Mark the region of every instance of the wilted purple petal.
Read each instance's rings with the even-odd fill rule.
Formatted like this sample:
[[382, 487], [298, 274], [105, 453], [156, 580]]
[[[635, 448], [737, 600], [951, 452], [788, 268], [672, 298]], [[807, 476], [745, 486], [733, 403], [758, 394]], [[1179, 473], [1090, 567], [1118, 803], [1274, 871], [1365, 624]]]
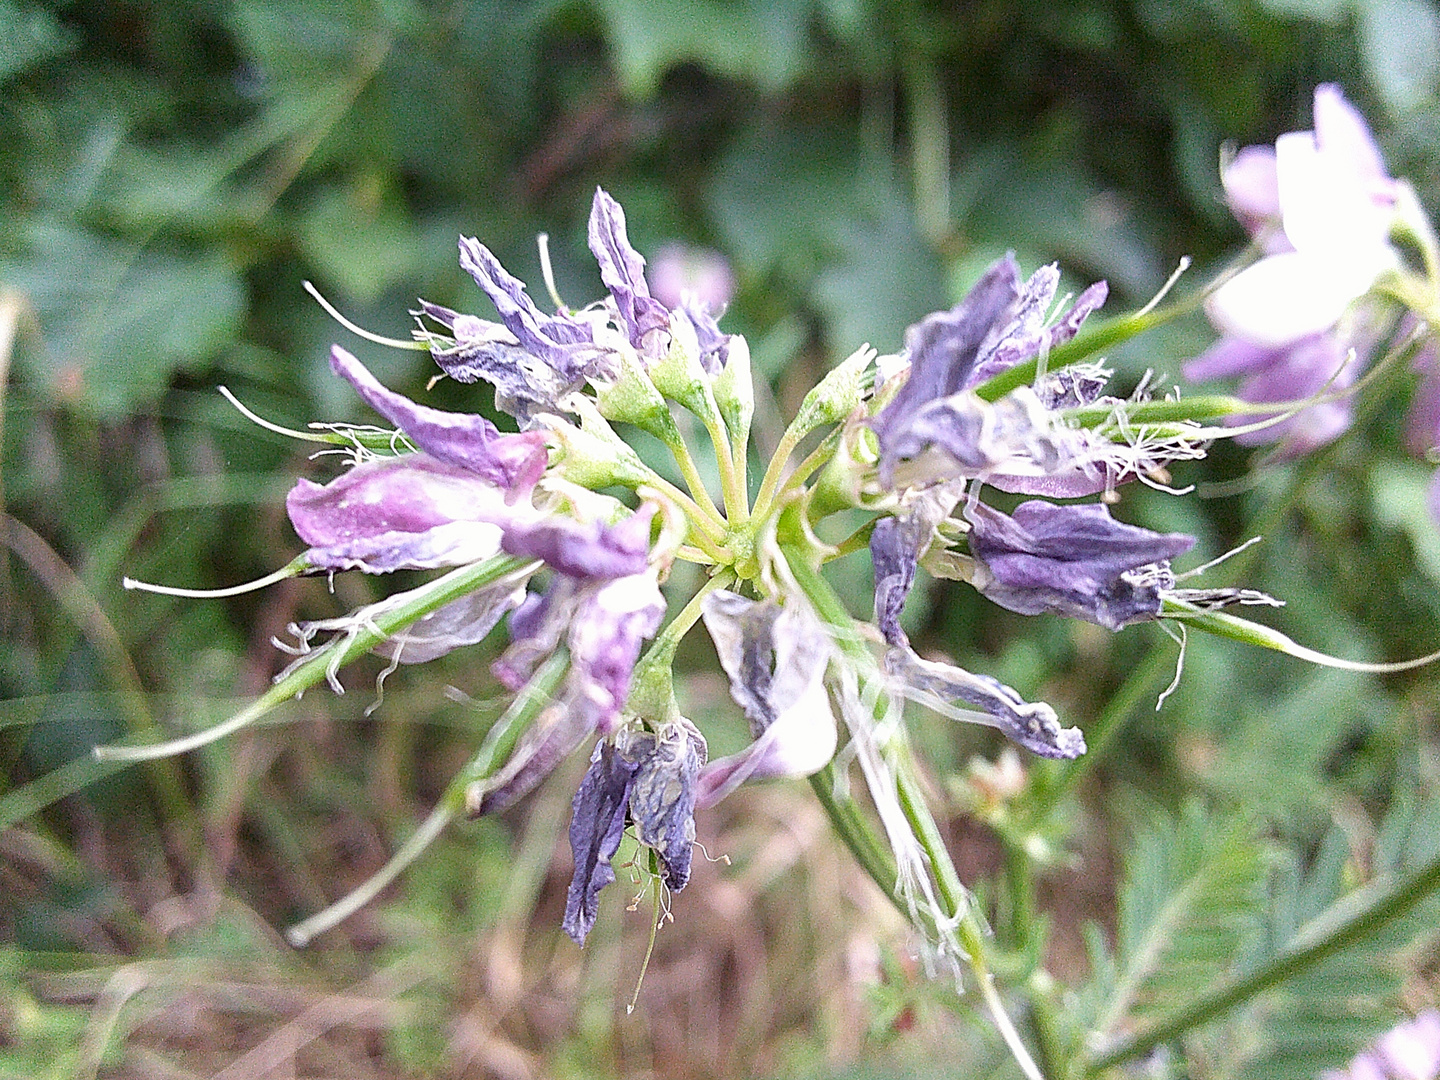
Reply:
[[497, 523], [515, 515], [505, 505], [503, 493], [467, 470], [418, 453], [360, 463], [324, 486], [300, 479], [286, 498], [287, 511], [298, 535], [311, 547], [305, 556], [315, 567], [330, 570], [360, 569], [370, 573], [460, 565], [493, 556], [499, 551], [502, 531]]
[[1162, 534], [1114, 521], [1104, 504], [1060, 505], [1033, 500], [1019, 505], [1012, 518], [979, 502], [965, 512], [971, 523], [970, 550], [978, 566], [974, 586], [992, 601], [1020, 614], [1058, 613], [1080, 618], [1113, 630], [1158, 616], [1161, 604], [1160, 591], [1174, 583], [1167, 561], [1192, 548], [1195, 539], [1182, 534]]
[[[1413, 393], [1407, 421], [1407, 444], [1412, 453], [1423, 456], [1440, 444], [1440, 340], [1432, 334], [1420, 348], [1412, 363], [1412, 368], [1420, 374], [1420, 380]], [[1403, 337], [1408, 329], [1403, 323], [1396, 335]]]
[[418, 447], [438, 460], [462, 467], [504, 489], [512, 498], [528, 492], [546, 469], [547, 457], [543, 436], [538, 433], [503, 435], [486, 418], [473, 414], [448, 412], [419, 405], [381, 385], [357, 358], [337, 345], [332, 348], [331, 370], [347, 380], [369, 405], [397, 427]]
[[910, 361], [910, 373], [904, 385], [871, 422], [882, 447], [882, 472], [899, 456], [891, 445], [899, 434], [905, 431], [916, 414], [930, 403], [960, 391], [971, 375], [980, 348], [995, 322], [1015, 299], [1020, 287], [1019, 269], [1012, 254], [993, 263], [963, 299], [948, 311], [931, 314], [905, 331], [905, 349]]
[[[1029, 703], [1011, 688], [988, 676], [973, 674], [953, 665], [922, 659], [906, 646], [891, 649], [886, 656], [886, 666], [891, 676], [899, 681], [906, 694], [924, 703], [939, 704], [947, 714], [956, 700], [979, 710], [987, 719], [973, 718], [977, 721], [997, 728], [1010, 739], [1039, 756], [1055, 759], [1074, 759], [1086, 750], [1083, 734], [1077, 727], [1062, 728], [1053, 709], [1044, 702]], [[960, 719], [972, 719], [962, 714]]]
[[697, 795], [697, 777], [706, 759], [706, 744], [699, 732], [687, 722], [669, 724], [657, 734], [644, 733], [631, 736], [631, 744], [626, 753], [640, 762], [630, 793], [629, 807], [638, 840], [656, 851], [661, 863], [663, 882], [672, 891], [680, 891], [688, 883], [695, 830], [693, 817]]
[[754, 601], [720, 589], [705, 599], [702, 614], [730, 683], [731, 695], [746, 714], [755, 741], [740, 753], [711, 762], [700, 772], [698, 806], [710, 807], [747, 780], [812, 775], [834, 756], [838, 731], [824, 681], [832, 650], [830, 639], [816, 617], [797, 601], [782, 607], [773, 601]]
[[588, 769], [574, 798], [569, 836], [575, 863], [574, 873], [568, 890], [563, 929], [578, 944], [583, 944], [598, 915], [599, 892], [616, 878], [610, 862], [618, 850], [625, 826], [630, 792], [639, 764], [628, 759], [608, 740], [602, 740], [597, 746]]
[[711, 376], [717, 375], [726, 366], [732, 337], [720, 330], [716, 318], [705, 305], [692, 296], [686, 296], [677, 309], [683, 312], [695, 330], [702, 368]]
[[505, 613], [516, 606], [525, 594], [524, 580], [503, 579], [486, 587], [478, 589], [422, 617], [376, 646], [375, 652], [401, 663], [410, 664], [424, 663], [445, 655], [457, 648], [477, 643], [484, 639]]
[[[890, 517], [877, 522], [869, 543], [874, 573], [875, 590], [874, 607], [875, 620], [887, 642], [897, 645], [906, 639], [899, 622], [909, 592], [913, 586], [921, 549], [912, 522]], [[928, 545], [929, 535], [922, 539]]]
[[568, 632], [581, 599], [579, 582], [564, 575], [555, 575], [544, 594], [530, 593], [511, 615], [508, 626], [512, 643], [491, 666], [492, 674], [509, 690], [518, 691], [528, 680], [538, 664], [555, 650]]
[[652, 297], [644, 275], [645, 260], [629, 243], [623, 209], [609, 194], [597, 187], [588, 228], [589, 246], [599, 265], [602, 280], [614, 300], [619, 317], [632, 344], [639, 350], [644, 346], [646, 334], [669, 328], [669, 312], [664, 305]]
[[631, 677], [644, 641], [654, 634], [665, 614], [665, 604], [652, 570], [617, 579], [587, 594], [578, 608], [568, 638], [577, 707], [588, 712], [601, 734], [608, 734], [618, 722], [629, 691]]
[[1030, 387], [1019, 387], [993, 404], [967, 391], [928, 403], [913, 416], [904, 430], [896, 432], [890, 441], [890, 478], [902, 477], [902, 487], [962, 477], [978, 477], [1000, 486], [1006, 476], [1016, 487], [1005, 490], [1027, 490], [1024, 478], [1043, 478], [1082, 471], [1100, 491], [1106, 484], [1105, 470], [1089, 466], [1091, 437], [1087, 431], [1062, 424]]
[[526, 292], [524, 283], [505, 270], [493, 253], [476, 239], [461, 237], [459, 241], [460, 265], [470, 274], [496, 307], [501, 320], [523, 348], [544, 362], [568, 382], [584, 378], [588, 362], [596, 355], [591, 328], [583, 322], [564, 315], [548, 316], [541, 313]]
[[934, 486], [920, 493], [895, 515], [877, 522], [870, 541], [875, 587], [874, 609], [876, 622], [887, 642], [893, 645], [908, 644], [907, 638], [899, 622], [909, 592], [913, 586], [920, 559], [931, 544], [937, 526], [949, 515], [963, 492], [962, 487], [952, 484]]
[[1078, 364], [1050, 372], [1034, 384], [1034, 390], [1047, 410], [1074, 408], [1092, 405], [1101, 399], [1108, 384], [1111, 372], [1099, 364]]
[[529, 793], [553, 773], [557, 766], [593, 734], [594, 728], [588, 717], [573, 707], [570, 698], [563, 696], [544, 710], [513, 752], [506, 764], [489, 779], [486, 789], [472, 812], [476, 816], [502, 812]]
[[504, 551], [514, 555], [542, 559], [556, 571], [575, 578], [591, 580], [611, 579], [641, 573], [646, 567], [649, 549], [650, 523], [656, 508], [653, 504], [646, 504], [633, 515], [616, 525], [607, 525], [598, 521], [580, 522], [560, 517], [539, 517], [507, 528], [503, 542]]
[[525, 423], [537, 412], [561, 410], [560, 399], [581, 385], [581, 378], [567, 378], [519, 344], [515, 336], [503, 325], [452, 311], [421, 299], [421, 311], [450, 331], [455, 343], [446, 347], [437, 339], [431, 339], [430, 351], [437, 364], [455, 381], [468, 384], [483, 380], [494, 386], [496, 407]]
[[1043, 354], [1074, 337], [1087, 317], [1103, 304], [1108, 295], [1108, 284], [1103, 281], [1093, 284], [1081, 293], [1070, 310], [1058, 321], [1048, 326], [1044, 322], [1060, 279], [1058, 269], [1052, 264], [1039, 270], [1026, 282], [1011, 309], [997, 324], [979, 351], [977, 361], [964, 387], [973, 388], [1021, 362]]

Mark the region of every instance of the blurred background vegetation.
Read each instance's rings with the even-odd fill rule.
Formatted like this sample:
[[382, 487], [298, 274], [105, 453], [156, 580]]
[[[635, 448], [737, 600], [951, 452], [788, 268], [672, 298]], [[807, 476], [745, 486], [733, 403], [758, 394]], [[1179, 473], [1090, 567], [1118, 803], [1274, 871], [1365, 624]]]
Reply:
[[[285, 658], [269, 643], [291, 620], [339, 614], [391, 587], [353, 575], [214, 602], [125, 594], [121, 575], [202, 588], [259, 577], [299, 551], [281, 507], [305, 450], [248, 423], [213, 390], [218, 383], [277, 423], [364, 418], [324, 360], [341, 331], [300, 289], [308, 278], [362, 326], [406, 338], [416, 296], [485, 315], [485, 301], [456, 265], [456, 235], [479, 235], [521, 278], [539, 283], [535, 233], [550, 232], [560, 294], [579, 304], [600, 293], [582, 227], [595, 184], [619, 197], [643, 253], [677, 241], [722, 251], [740, 286], [724, 326], [746, 334], [773, 394], [759, 406], [763, 450], [817, 374], [865, 340], [892, 351], [909, 321], [955, 300], [987, 261], [1011, 247], [1027, 270], [1057, 258], [1073, 286], [1108, 278], [1114, 311], [1144, 304], [1184, 254], [1197, 259], [1183, 293], [1241, 241], [1217, 185], [1218, 148], [1308, 126], [1313, 85], [1338, 80], [1373, 122], [1395, 174], [1412, 178], [1433, 218], [1440, 209], [1440, 19], [1432, 0], [985, 0], [948, 4], [901, 0], [199, 1], [0, 3], [0, 347], [4, 550], [0, 559], [0, 1076], [25, 1077], [981, 1076], [1010, 1069], [982, 1023], [960, 1020], [912, 960], [897, 916], [850, 862], [803, 783], [747, 790], [698, 822], [712, 857], [678, 899], [633, 1015], [625, 1013], [646, 940], [646, 919], [611, 895], [583, 953], [557, 931], [569, 858], [562, 839], [577, 761], [516, 812], [453, 829], [382, 899], [301, 953], [278, 935], [378, 869], [477, 745], [502, 704], [484, 646], [393, 676], [373, 714], [375, 663], [347, 672], [348, 695], [313, 692], [255, 731], [153, 768], [101, 770], [88, 748], [130, 734], [208, 725], [260, 690]], [[1004, 778], [972, 764], [1000, 750], [986, 734], [917, 715], [913, 729], [959, 863], [1015, 949], [1075, 990], [1058, 999], [1077, 1031], [1177, 990], [1131, 962], [1148, 943], [1184, 951], [1159, 925], [1200, 894], [1229, 920], [1229, 944], [1167, 972], [1191, 988], [1247, 962], [1351, 887], [1440, 849], [1437, 674], [1380, 678], [1329, 672], [1213, 640], [1192, 641], [1179, 690], [1156, 712], [1176, 649], [1151, 626], [1112, 637], [1084, 624], [1010, 616], [958, 587], [910, 602], [917, 638], [1109, 735], [1039, 833], [1043, 910], [1014, 912], [992, 879], [1019, 837]], [[1198, 534], [1207, 558], [1262, 530], [1245, 579], [1290, 601], [1271, 621], [1307, 644], [1354, 658], [1400, 659], [1440, 645], [1440, 538], [1422, 503], [1430, 468], [1404, 454], [1402, 383], [1367, 398], [1358, 432], [1313, 460], [1250, 475], [1251, 457], [1222, 446], [1202, 471], [1176, 476], [1216, 498], [1124, 494], [1127, 519]], [[1176, 1042], [1146, 1076], [1312, 1076], [1436, 994], [1433, 903], [1380, 939]], [[685, 655], [684, 703], [722, 753], [744, 740], [706, 644]], [[1172, 376], [1210, 340], [1198, 319], [1149, 334], [1111, 358], [1131, 383], [1148, 367]], [[433, 372], [426, 357], [359, 346], [388, 384], [418, 394]], [[481, 388], [439, 384], [431, 401], [488, 411]], [[869, 572], [861, 556], [835, 568], [863, 613]]]

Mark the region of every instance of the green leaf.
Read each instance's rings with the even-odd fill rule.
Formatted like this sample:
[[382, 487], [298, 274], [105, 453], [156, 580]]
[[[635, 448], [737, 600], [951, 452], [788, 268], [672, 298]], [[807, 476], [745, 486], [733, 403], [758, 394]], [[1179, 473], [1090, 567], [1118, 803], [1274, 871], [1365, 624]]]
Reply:
[[1117, 946], [1114, 960], [1103, 957], [1096, 967], [1098, 996], [1093, 1037], [1103, 1041], [1134, 1027], [1135, 1021], [1172, 1011], [1176, 1003], [1228, 976], [1259, 930], [1264, 878], [1262, 851], [1246, 822], [1217, 821], [1192, 804], [1179, 819], [1160, 815], [1138, 836], [1127, 862], [1119, 901]]
[[384, 200], [375, 205], [358, 190], [331, 190], [323, 194], [303, 217], [298, 228], [303, 252], [323, 280], [338, 285], [348, 296], [366, 305], [376, 302], [384, 291], [415, 273], [418, 269], [417, 246], [411, 225], [399, 208]]
[[782, 90], [796, 80], [808, 66], [806, 31], [812, 5], [806, 0], [743, 0], [739, 2], [693, 0], [681, 6], [663, 0], [604, 0], [598, 5], [607, 24], [608, 38], [623, 88], [635, 99], [652, 96], [669, 67], [688, 61], [699, 64], [719, 75], [750, 81], [769, 93]]
[[246, 301], [239, 273], [222, 251], [193, 255], [162, 252], [124, 244], [82, 228], [47, 222], [32, 226], [28, 257], [0, 265], [0, 280], [27, 294], [38, 313], [44, 348], [28, 350], [25, 372], [31, 384], [48, 397], [106, 416], [120, 416], [161, 394], [177, 370], [196, 371], [238, 332]]
[[[1246, 953], [1237, 976], [1191, 994], [1162, 1017], [1093, 1057], [1087, 1072], [1094, 1074], [1138, 1058], [1157, 1046], [1184, 1037], [1188, 1059], [1206, 1062], [1206, 1077], [1313, 1077], [1323, 1068], [1336, 1065], [1399, 1018], [1394, 1002], [1402, 970], [1397, 961], [1421, 934], [1433, 941], [1440, 912], [1440, 799], [1421, 799], [1403, 789], [1382, 827], [1374, 851], [1375, 877], [1361, 888], [1342, 893], [1348, 843], [1334, 833], [1327, 839], [1309, 875], [1300, 875], [1294, 862], [1282, 863], [1272, 883], [1269, 924]], [[1334, 901], [1307, 919], [1327, 895]]]
[[75, 38], [47, 10], [23, 8], [11, 0], [0, 0], [0, 82], [72, 50]]
[[1378, 465], [1371, 471], [1372, 511], [1377, 523], [1404, 531], [1413, 546], [1418, 563], [1433, 581], [1440, 583], [1440, 535], [1427, 507], [1427, 492], [1434, 475], [1434, 469], [1412, 462], [1387, 462]]

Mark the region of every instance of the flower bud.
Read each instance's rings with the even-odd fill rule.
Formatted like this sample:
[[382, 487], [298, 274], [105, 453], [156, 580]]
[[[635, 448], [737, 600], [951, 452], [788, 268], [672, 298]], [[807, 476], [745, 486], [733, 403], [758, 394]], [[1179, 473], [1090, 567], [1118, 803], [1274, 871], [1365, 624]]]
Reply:
[[630, 423], [668, 443], [678, 437], [673, 419], [659, 391], [632, 351], [626, 349], [615, 352], [619, 376], [612, 382], [597, 388], [596, 400], [600, 414], [607, 420]]
[[695, 328], [684, 311], [676, 311], [671, 314], [671, 338], [668, 350], [650, 365], [649, 374], [659, 392], [697, 415], [703, 416], [711, 414], [715, 407], [709, 391], [710, 380], [703, 367], [698, 339]]
[[728, 355], [726, 365], [714, 379], [712, 386], [714, 398], [735, 446], [742, 448], [748, 444], [750, 429], [754, 408], [754, 391], [748, 344], [743, 336], [733, 335], [728, 340]]
[[561, 456], [555, 467], [564, 479], [586, 488], [598, 489], [615, 485], [632, 488], [648, 481], [651, 474], [632, 448], [622, 440], [590, 402], [578, 394], [567, 401], [566, 407], [579, 414], [580, 424], [579, 428], [558, 417], [547, 417], [547, 425], [560, 447]]
[[876, 351], [866, 344], [835, 367], [807, 394], [788, 432], [796, 437], [820, 427], [828, 427], [838, 423], [862, 403], [864, 395], [863, 373], [876, 356]]

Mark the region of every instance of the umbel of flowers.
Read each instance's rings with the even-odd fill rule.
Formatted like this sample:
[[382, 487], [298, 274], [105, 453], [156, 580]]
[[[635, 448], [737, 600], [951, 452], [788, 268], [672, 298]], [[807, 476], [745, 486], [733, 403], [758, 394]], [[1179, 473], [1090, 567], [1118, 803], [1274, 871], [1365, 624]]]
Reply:
[[[1097, 349], [1153, 324], [1163, 311], [1110, 320], [1100, 332], [1080, 333], [1107, 298], [1103, 281], [1057, 307], [1060, 274], [1053, 264], [1024, 275], [1011, 255], [992, 264], [957, 305], [912, 325], [894, 356], [862, 346], [810, 391], [755, 485], [748, 480], [753, 390], [746, 341], [719, 328], [720, 310], [693, 292], [657, 300], [616, 201], [597, 190], [587, 232], [605, 292], [594, 304], [545, 312], [479, 240], [460, 239], [460, 262], [496, 307], [498, 323], [421, 301], [415, 340], [453, 380], [488, 383], [517, 430], [504, 434], [479, 414], [439, 411], [387, 390], [348, 350], [334, 346], [330, 366], [393, 430], [334, 427], [297, 435], [348, 447], [350, 465], [323, 485], [301, 479], [286, 499], [289, 516], [306, 549], [282, 574], [445, 572], [345, 618], [295, 626], [297, 658], [262, 700], [218, 728], [168, 745], [101, 748], [110, 757], [150, 757], [186, 749], [242, 726], [368, 651], [411, 665], [478, 643], [505, 619], [510, 643], [492, 668], [515, 702], [417, 836], [370, 885], [295, 930], [303, 942], [371, 897], [457, 813], [488, 814], [516, 803], [575, 752], [589, 756], [568, 831], [575, 862], [562, 926], [581, 945], [594, 923], [624, 835], [631, 833], [665, 891], [680, 892], [689, 880], [697, 814], [748, 782], [808, 776], [845, 842], [916, 927], [932, 965], [969, 965], [1017, 1059], [1037, 1076], [990, 983], [984, 935], [922, 798], [902, 719], [907, 700], [996, 730], [1035, 756], [1070, 760], [1086, 752], [1083, 731], [988, 675], [917, 654], [900, 621], [920, 572], [966, 582], [995, 605], [1026, 615], [1059, 614], [1115, 631], [1145, 621], [1201, 629], [1326, 662], [1277, 633], [1221, 608], [1277, 602], [1255, 590], [1187, 588], [1175, 567], [1195, 540], [1118, 521], [1108, 507], [1120, 486], [1137, 481], [1168, 491], [1170, 465], [1201, 457], [1215, 437], [1332, 433], [1343, 377], [1329, 367], [1360, 334], [1376, 342], [1409, 305], [1408, 345], [1422, 339], [1436, 313], [1434, 236], [1384, 171], [1359, 121], [1333, 88], [1320, 91], [1315, 132], [1286, 138], [1273, 155], [1245, 152], [1226, 169], [1226, 185], [1265, 255], [1210, 295], [1210, 312], [1227, 336], [1191, 373], [1250, 372], [1241, 397], [1115, 396]], [[671, 663], [680, 639], [704, 622], [753, 739], [741, 753], [715, 760], [675, 696]], [[874, 623], [852, 620], [820, 570], [825, 562], [868, 549], [875, 571]], [[815, 527], [834, 513], [859, 510], [867, 523], [839, 545], [822, 542]], [[663, 595], [676, 561], [702, 566], [704, 583], [693, 596]], [[624, 437], [635, 428], [656, 438], [671, 460], [645, 461]], [[1425, 269], [1409, 270], [1390, 236], [1407, 222]], [[682, 435], [681, 410], [698, 422], [713, 452], [699, 457]], [[1268, 287], [1272, 327], [1247, 303]], [[863, 778], [873, 813], [850, 795], [852, 772]], [[1009, 513], [993, 505], [992, 490], [1025, 497]], [[1357, 220], [1326, 224], [1325, 198]], [[1297, 382], [1287, 374], [1317, 355], [1318, 370]]]

